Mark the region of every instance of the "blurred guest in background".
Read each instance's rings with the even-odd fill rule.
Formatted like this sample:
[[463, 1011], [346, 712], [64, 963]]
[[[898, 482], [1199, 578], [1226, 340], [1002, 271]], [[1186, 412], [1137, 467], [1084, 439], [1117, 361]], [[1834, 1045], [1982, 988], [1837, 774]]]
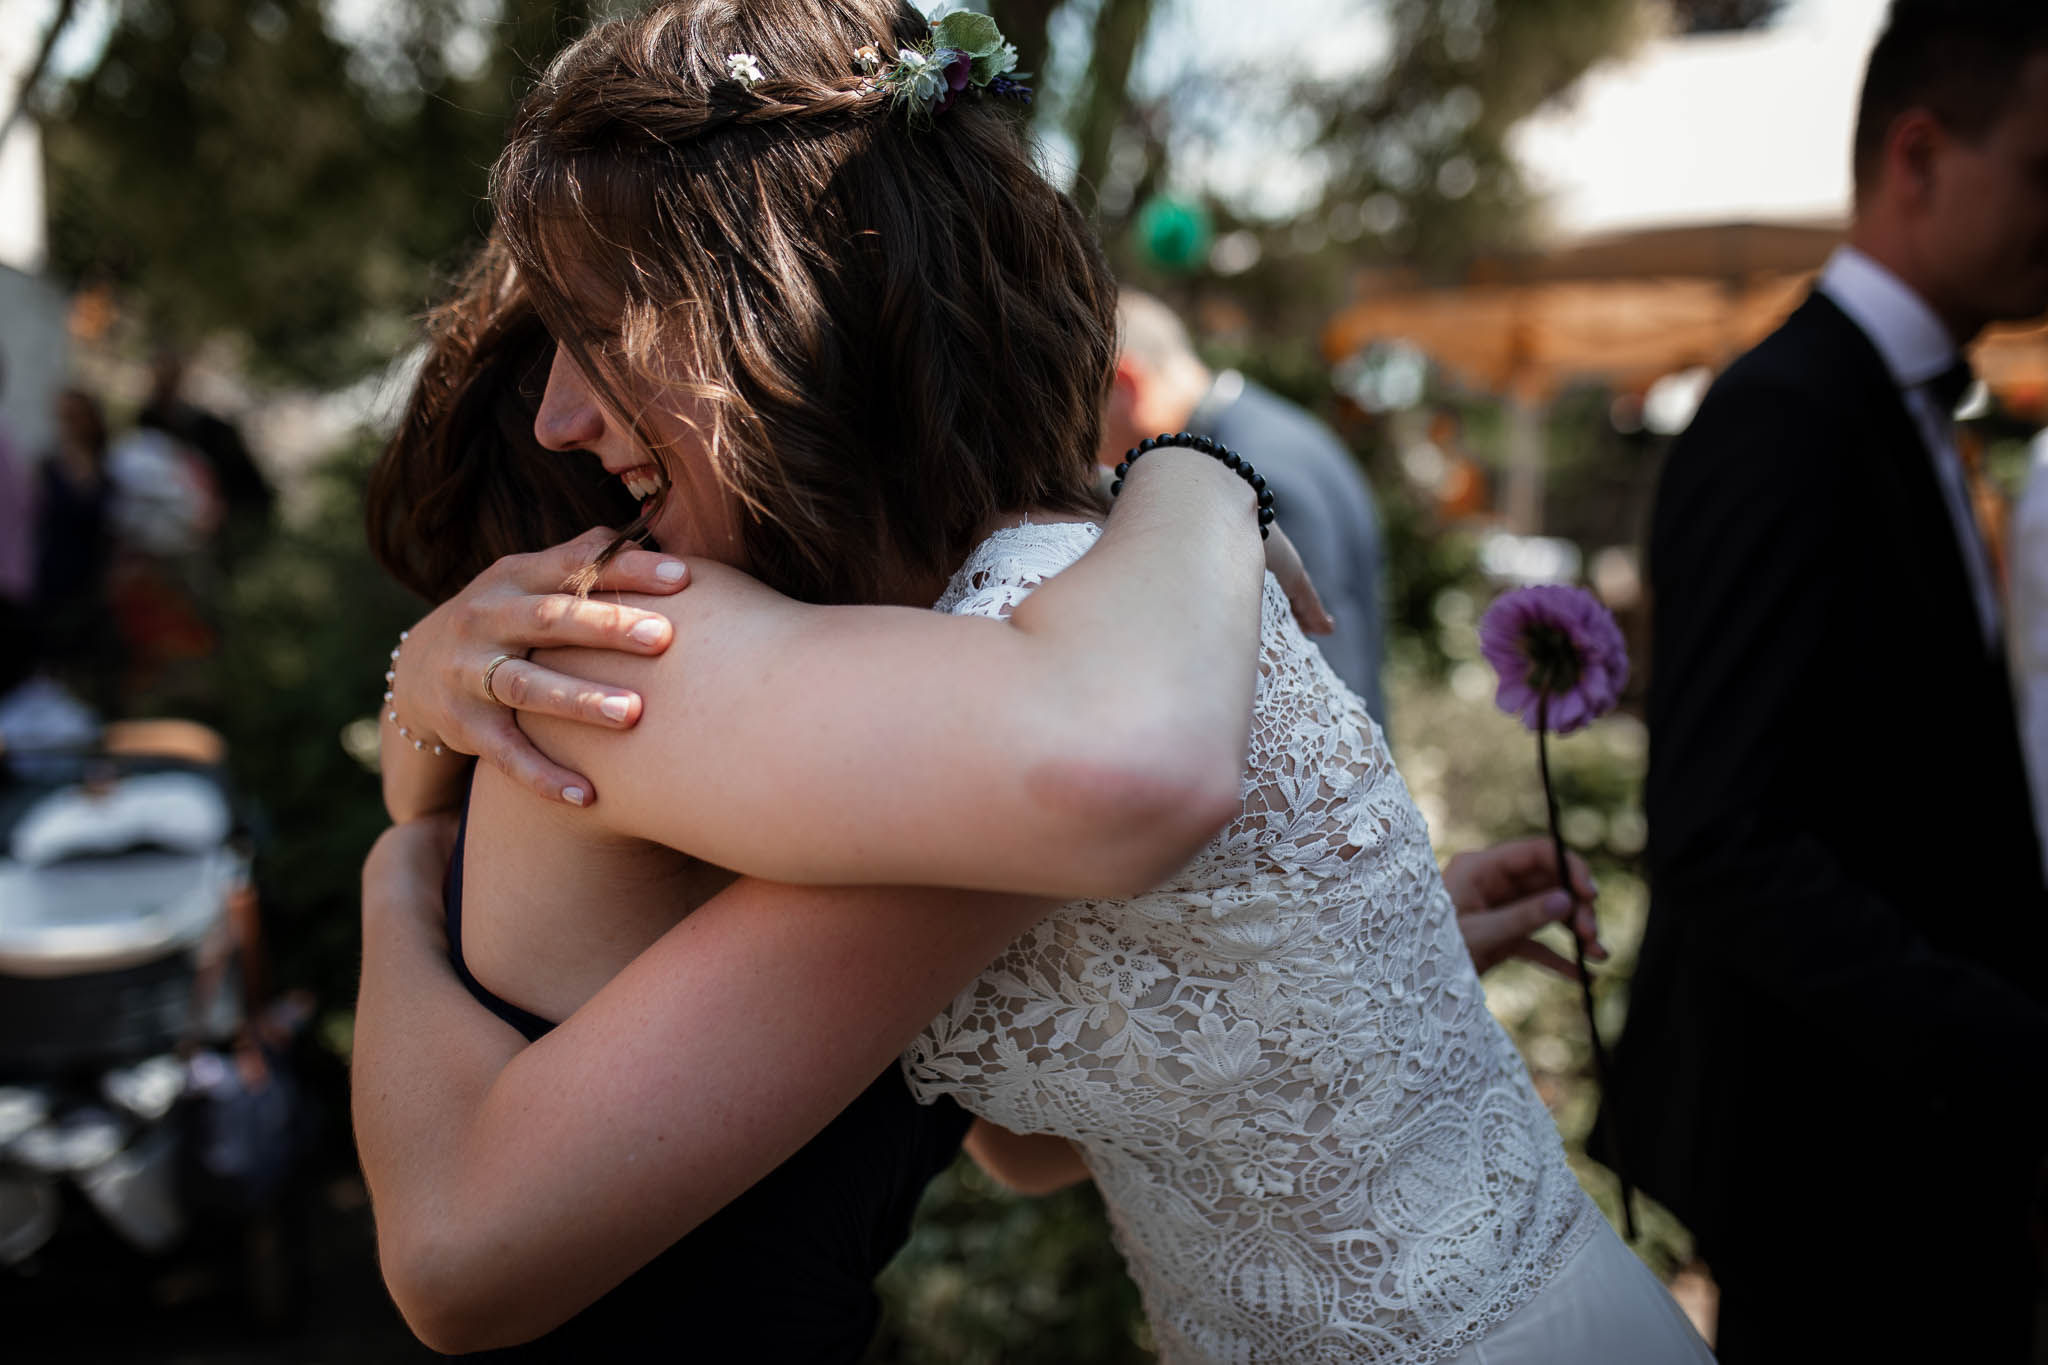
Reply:
[[[0, 605], [25, 610], [34, 592], [34, 541], [31, 532], [34, 514], [29, 480], [4, 421], [0, 421]], [[4, 394], [6, 377], [4, 356], [0, 356], [0, 394]]]
[[61, 390], [55, 404], [58, 444], [37, 471], [35, 578], [37, 600], [48, 609], [81, 599], [96, 600], [104, 585], [109, 549], [108, 429], [98, 401], [80, 389]]
[[2032, 793], [2037, 836], [2044, 847], [2044, 874], [2048, 874], [2048, 429], [2033, 439], [2030, 479], [2011, 523], [2010, 594], [2010, 647]]
[[219, 643], [218, 627], [231, 553], [225, 546], [225, 507], [211, 463], [197, 448], [159, 426], [139, 425], [113, 438], [107, 455], [108, 520], [115, 547], [108, 595], [127, 652], [121, 707], [180, 708], [205, 701], [215, 685], [211, 665]]
[[34, 547], [34, 599], [40, 652], [50, 664], [102, 708], [110, 704], [116, 687], [121, 651], [119, 635], [108, 614], [108, 577], [112, 552], [108, 466], [109, 432], [98, 401], [80, 389], [61, 390], [55, 403], [58, 444], [37, 469]]
[[235, 562], [259, 545], [269, 531], [276, 493], [250, 454], [238, 428], [232, 422], [183, 398], [185, 363], [180, 353], [167, 349], [158, 352], [153, 364], [151, 397], [136, 419], [139, 427], [160, 431], [178, 440], [204, 462], [225, 512], [218, 548], [224, 567], [232, 568]]
[[1230, 370], [1213, 374], [1200, 360], [1180, 319], [1157, 298], [1126, 288], [1119, 297], [1120, 351], [1098, 459], [1112, 467], [1143, 438], [1183, 430], [1217, 439], [1250, 459], [1274, 490], [1276, 503], [1287, 508], [1288, 531], [1337, 628], [1315, 641], [1339, 678], [1364, 701], [1371, 716], [1384, 726], [1387, 716], [1381, 678], [1385, 626], [1380, 597], [1383, 558], [1377, 510], [1369, 486], [1342, 442], [1311, 414]]
[[1950, 417], [1969, 377], [1962, 350], [1990, 321], [2033, 317], [2048, 307], [2048, 11], [2035, 0], [1899, 1], [1868, 63], [1855, 136], [1855, 223], [1809, 300], [1718, 380], [1669, 459], [1649, 542], [1655, 613], [1647, 804], [1652, 902], [1610, 1116], [1641, 1182], [1691, 1225], [1721, 1287], [1720, 1353], [1724, 1362], [1843, 1360], [2027, 1361], [2038, 1274], [2027, 1218], [2048, 1140], [2048, 902], [2004, 659], [1995, 577], [1970, 512]]

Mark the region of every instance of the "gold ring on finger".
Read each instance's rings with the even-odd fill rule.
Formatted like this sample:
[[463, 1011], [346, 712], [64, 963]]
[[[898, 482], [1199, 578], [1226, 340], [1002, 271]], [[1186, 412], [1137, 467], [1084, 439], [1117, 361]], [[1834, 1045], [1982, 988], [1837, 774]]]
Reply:
[[493, 687], [494, 675], [503, 663], [513, 660], [516, 656], [500, 653], [489, 662], [482, 673], [482, 693], [489, 702], [505, 708], [505, 703], [494, 694]]

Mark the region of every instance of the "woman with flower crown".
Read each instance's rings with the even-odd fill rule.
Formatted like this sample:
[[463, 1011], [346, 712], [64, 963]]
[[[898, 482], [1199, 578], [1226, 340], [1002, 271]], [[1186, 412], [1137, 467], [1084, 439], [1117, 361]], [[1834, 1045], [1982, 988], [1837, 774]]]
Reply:
[[[980, 15], [926, 22], [883, 0], [701, 0], [599, 27], [565, 53], [527, 103], [493, 179], [501, 244], [474, 282], [496, 333], [454, 338], [382, 468], [371, 520], [387, 561], [445, 587], [470, 526], [519, 525], [532, 506], [463, 497], [502, 478], [476, 469], [536, 321], [552, 339], [532, 430], [542, 447], [603, 463], [665, 549], [691, 555], [688, 591], [616, 605], [539, 597], [599, 544], [495, 566], [417, 626], [393, 657], [386, 795], [399, 815], [443, 806], [464, 780], [438, 749], [492, 750], [552, 803], [490, 766], [476, 771], [442, 942], [416, 909], [437, 849], [419, 830], [386, 840], [366, 871], [364, 993], [358, 1018], [356, 1112], [388, 1280], [413, 1323], [437, 1346], [496, 1346], [554, 1328], [659, 1254], [708, 1245], [669, 1291], [749, 1258], [758, 1276], [686, 1324], [755, 1359], [805, 1359], [785, 1328], [812, 1308], [813, 1244], [846, 1228], [785, 1225], [841, 1171], [915, 1187], [927, 1132], [867, 1104], [893, 1052], [920, 1098], [972, 1109], [980, 1154], [1023, 1184], [1052, 1185], [1082, 1165], [1101, 1187], [1168, 1362], [1706, 1359], [1680, 1314], [1578, 1191], [1550, 1121], [1484, 1002], [1424, 830], [1372, 723], [1303, 639], [1249, 537], [1260, 492], [1231, 455], [1170, 443], [1137, 454], [1106, 532], [1089, 519], [1094, 422], [1110, 370], [1113, 289], [1072, 207], [1038, 177], [1000, 108], [1013, 59]], [[524, 731], [571, 772], [488, 733], [480, 699], [526, 701]], [[628, 550], [599, 568], [596, 586], [663, 588], [661, 557]], [[607, 642], [644, 625], [655, 659], [523, 648], [536, 640]], [[855, 1123], [805, 1176], [806, 1141], [851, 1101]], [[888, 1200], [826, 1211], [825, 1220], [896, 1217]], [[511, 612], [555, 619], [553, 629], [504, 627]]]

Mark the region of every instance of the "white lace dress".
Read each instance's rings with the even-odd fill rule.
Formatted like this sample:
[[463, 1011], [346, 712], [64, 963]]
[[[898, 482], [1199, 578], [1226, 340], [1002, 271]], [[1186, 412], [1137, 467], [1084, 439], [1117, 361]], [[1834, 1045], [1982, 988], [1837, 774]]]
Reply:
[[[1568, 1168], [1557, 1132], [1511, 1043], [1489, 1013], [1421, 819], [1372, 721], [1297, 628], [1275, 580], [1264, 592], [1260, 673], [1242, 813], [1168, 885], [1135, 900], [1070, 902], [1022, 937], [937, 1019], [904, 1057], [907, 1078], [923, 1100], [945, 1093], [1003, 1128], [1072, 1138], [1100, 1188], [1167, 1363], [1437, 1362], [1466, 1348], [1542, 1290], [1605, 1223]], [[984, 541], [949, 584], [938, 610], [1000, 617], [1094, 543], [1093, 525], [1011, 527]]]

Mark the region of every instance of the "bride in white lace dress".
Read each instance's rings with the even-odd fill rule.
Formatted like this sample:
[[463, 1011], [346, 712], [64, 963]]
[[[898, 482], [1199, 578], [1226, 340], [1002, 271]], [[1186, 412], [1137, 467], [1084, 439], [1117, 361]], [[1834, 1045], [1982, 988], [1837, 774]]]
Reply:
[[[1099, 1188], [1170, 1365], [1442, 1360], [1471, 1345], [1473, 1361], [1702, 1360], [1711, 1358], [1669, 1298], [1614, 1237], [1568, 1167], [1556, 1130], [1510, 1041], [1488, 1011], [1420, 816], [1374, 723], [1297, 627], [1270, 576], [1263, 601], [1261, 659], [1242, 813], [1170, 882], [1134, 900], [1070, 902], [1028, 931], [937, 1019], [904, 1058], [915, 1092], [950, 1096], [1004, 1129], [1070, 1138]], [[1025, 524], [995, 533], [972, 554], [936, 605], [956, 614], [1002, 616], [1096, 541], [1093, 524]]]

